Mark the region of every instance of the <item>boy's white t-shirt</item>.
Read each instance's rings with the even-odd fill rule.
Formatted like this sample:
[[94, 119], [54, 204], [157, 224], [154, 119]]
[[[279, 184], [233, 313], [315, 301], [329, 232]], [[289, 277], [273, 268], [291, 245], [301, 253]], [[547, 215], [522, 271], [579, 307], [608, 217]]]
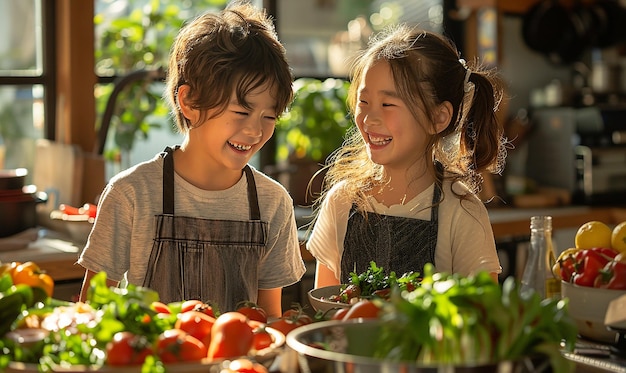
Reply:
[[[482, 270], [499, 274], [502, 270], [496, 250], [495, 241], [487, 210], [483, 203], [475, 195], [462, 201], [452, 193], [450, 181], [444, 184], [444, 198], [438, 208], [438, 232], [434, 263], [437, 271], [443, 272], [456, 273], [466, 276]], [[342, 191], [342, 182], [332, 188], [323, 202], [316, 223], [306, 244], [307, 249], [316, 259], [334, 272], [336, 277], [340, 279], [341, 260], [349, 213], [353, 202]], [[431, 220], [431, 207], [434, 188], [434, 184], [403, 205], [397, 204], [388, 207], [369, 197], [374, 213], [425, 220]]]
[[[119, 281], [125, 278], [128, 282], [138, 285], [142, 285], [146, 272], [155, 234], [155, 215], [162, 213], [162, 200], [163, 158], [159, 154], [152, 159], [139, 164], [113, 177], [104, 189], [94, 227], [77, 263], [94, 272], [106, 271], [108, 279]], [[252, 167], [256, 183], [261, 219], [268, 223], [268, 234], [267, 253], [260, 263], [259, 274], [259, 289], [269, 289], [288, 286], [300, 280], [306, 270], [300, 251], [292, 199], [282, 185]], [[175, 173], [175, 215], [212, 219], [237, 220], [249, 220], [250, 216], [247, 192], [247, 180], [245, 175], [230, 189], [219, 191], [207, 191], [194, 186]]]

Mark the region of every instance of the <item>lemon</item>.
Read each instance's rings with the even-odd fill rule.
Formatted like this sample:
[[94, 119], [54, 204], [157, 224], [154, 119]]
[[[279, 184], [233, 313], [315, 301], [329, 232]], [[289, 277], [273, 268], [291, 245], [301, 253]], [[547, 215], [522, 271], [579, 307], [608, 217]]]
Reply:
[[596, 247], [611, 247], [611, 239], [613, 230], [609, 226], [602, 222], [598, 221], [591, 221], [581, 225], [575, 236], [575, 244], [576, 248], [584, 249], [588, 249]]
[[616, 250], [620, 252], [626, 252], [626, 220], [616, 225], [612, 232], [611, 239], [611, 247]]

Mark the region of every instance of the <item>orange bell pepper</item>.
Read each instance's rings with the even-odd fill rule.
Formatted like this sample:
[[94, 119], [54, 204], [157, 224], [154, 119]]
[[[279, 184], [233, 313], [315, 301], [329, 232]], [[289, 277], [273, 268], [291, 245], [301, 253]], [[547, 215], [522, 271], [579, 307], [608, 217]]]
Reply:
[[52, 297], [54, 288], [54, 281], [51, 276], [42, 271], [36, 263], [30, 261], [18, 265], [13, 271], [13, 280], [14, 284], [25, 284], [34, 287], [38, 287], [44, 290], [49, 297]]

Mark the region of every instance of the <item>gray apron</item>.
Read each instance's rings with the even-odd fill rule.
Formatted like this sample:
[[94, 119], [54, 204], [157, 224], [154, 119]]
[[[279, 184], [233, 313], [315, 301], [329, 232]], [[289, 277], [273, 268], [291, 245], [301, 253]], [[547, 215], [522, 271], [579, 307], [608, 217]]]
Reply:
[[378, 267], [382, 267], [387, 275], [393, 270], [397, 276], [413, 271], [422, 274], [425, 263], [434, 263], [438, 229], [438, 204], [441, 194], [441, 188], [436, 184], [433, 195], [430, 221], [418, 219], [401, 217], [379, 214], [372, 212], [365, 213], [352, 206], [347, 226], [347, 231], [344, 241], [344, 249], [341, 261], [341, 284], [350, 283], [350, 273], [362, 274], [370, 267], [370, 262], [374, 261]]
[[244, 169], [248, 184], [247, 196], [249, 201], [250, 221], [217, 220], [174, 215], [174, 175], [173, 150], [168, 146], [162, 154], [164, 158], [163, 175], [163, 214], [156, 215], [156, 230], [147, 273], [143, 285], [157, 291], [162, 302], [197, 299], [217, 305], [220, 312], [233, 311], [240, 301], [257, 301], [258, 291], [258, 265], [266, 250], [267, 234], [267, 223], [261, 221], [254, 177], [250, 168], [247, 164]]

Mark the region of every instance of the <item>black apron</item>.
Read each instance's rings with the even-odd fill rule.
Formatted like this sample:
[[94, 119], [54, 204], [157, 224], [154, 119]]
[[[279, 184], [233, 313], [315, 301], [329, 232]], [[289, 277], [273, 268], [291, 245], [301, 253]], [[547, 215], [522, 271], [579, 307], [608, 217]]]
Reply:
[[261, 221], [255, 181], [251, 168], [247, 164], [244, 169], [248, 184], [247, 196], [249, 201], [250, 221], [217, 220], [174, 215], [174, 174], [173, 149], [167, 147], [162, 155], [164, 159], [163, 174], [163, 214], [155, 216], [156, 228], [154, 241], [148, 265], [148, 269], [143, 285], [157, 291], [161, 300], [165, 303], [184, 300], [197, 299], [217, 305], [220, 312], [233, 311], [240, 301], [257, 302], [258, 290], [258, 265], [266, 250], [267, 234], [267, 223]]
[[430, 221], [418, 219], [393, 216], [359, 211], [354, 204], [350, 211], [341, 262], [341, 284], [350, 283], [350, 272], [360, 274], [367, 271], [370, 266], [370, 262], [374, 261], [378, 267], [382, 267], [387, 275], [393, 270], [398, 277], [405, 273], [412, 272], [424, 273], [423, 268], [426, 263], [434, 263], [438, 229], [438, 205], [441, 194], [441, 189], [436, 183], [433, 194]]

